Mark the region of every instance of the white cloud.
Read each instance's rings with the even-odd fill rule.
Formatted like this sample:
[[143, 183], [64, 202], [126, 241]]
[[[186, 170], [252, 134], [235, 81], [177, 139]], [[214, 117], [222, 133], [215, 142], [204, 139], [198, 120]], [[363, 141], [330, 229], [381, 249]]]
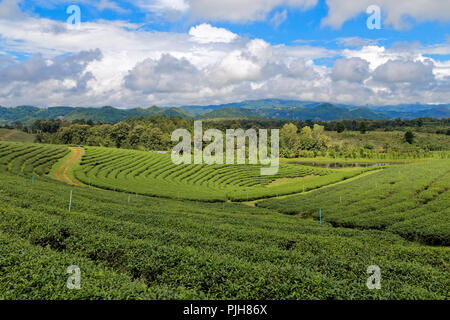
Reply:
[[433, 65], [430, 60], [425, 63], [418, 61], [415, 62], [411, 61], [394, 60], [390, 60], [382, 65], [376, 68], [373, 73], [373, 79], [376, 81], [391, 83], [399, 83], [403, 82], [414, 83], [422, 83], [429, 82], [434, 80], [433, 69]]
[[341, 27], [343, 23], [366, 11], [370, 5], [376, 5], [380, 6], [383, 18], [383, 24], [393, 26], [397, 29], [402, 29], [409, 26], [407, 20], [408, 17], [412, 18], [419, 22], [436, 20], [441, 21], [450, 21], [450, 1], [446, 0], [378, 0], [375, 2], [372, 0], [326, 0], [329, 10], [327, 17], [323, 19], [322, 24], [326, 26], [330, 26], [337, 29]]
[[184, 12], [188, 10], [189, 8], [189, 4], [184, 0], [138, 0], [136, 1], [132, 1], [134, 4], [146, 10], [153, 11], [179, 11]]
[[276, 28], [278, 28], [281, 24], [285, 22], [287, 18], [287, 11], [286, 9], [280, 12], [276, 12], [273, 17], [272, 17], [270, 21], [274, 26]]
[[21, 1], [17, 0], [3, 0], [0, 4], [0, 19], [10, 20], [23, 18], [23, 15], [18, 5]]
[[[0, 17], [0, 46], [5, 55], [0, 61], [0, 104], [9, 106], [22, 104], [94, 106], [111, 105], [121, 107], [131, 107], [155, 105], [207, 104], [258, 98], [285, 98], [362, 104], [371, 103], [441, 102], [450, 99], [450, 61], [438, 61], [428, 58], [424, 54], [450, 54], [450, 43], [428, 46], [399, 44], [389, 49], [374, 43], [359, 42], [359, 46], [349, 49], [340, 50], [310, 45], [272, 45], [264, 40], [241, 37], [224, 28], [217, 28], [210, 24], [200, 24], [190, 29], [188, 33], [144, 31], [140, 25], [119, 21], [101, 21], [82, 23], [80, 30], [69, 30], [65, 23], [41, 18], [24, 16], [20, 19], [7, 20]], [[316, 59], [342, 57], [332, 68], [313, 63]], [[30, 57], [18, 62], [13, 62], [16, 51]], [[255, 18], [253, 9], [242, 15]], [[302, 1], [283, 1], [284, 4], [298, 4]], [[267, 0], [270, 5], [282, 2]], [[19, 14], [10, 3], [8, 8]]]
[[351, 58], [349, 59], [341, 59], [336, 61], [332, 70], [332, 74], [331, 75], [333, 79], [337, 81], [341, 80], [345, 80], [351, 82], [362, 82], [369, 77], [369, 64], [367, 61], [360, 58]]
[[187, 0], [190, 5], [190, 11], [193, 18], [201, 18], [216, 21], [225, 21], [242, 22], [264, 20], [273, 9], [279, 6], [287, 6], [292, 8], [309, 9], [313, 7], [317, 4], [318, 0], [225, 0]]
[[101, 11], [107, 10], [111, 10], [120, 13], [126, 13], [129, 11], [125, 9], [124, 9], [117, 4], [116, 2], [108, 0], [100, 0], [100, 1], [97, 7]]
[[149, 94], [161, 93], [168, 93], [187, 92], [194, 91], [200, 84], [201, 78], [198, 69], [194, 66], [185, 58], [178, 59], [169, 54], [163, 54], [159, 60], [147, 59], [137, 64], [124, 79], [127, 88]]
[[200, 43], [210, 43], [219, 42], [228, 43], [233, 41], [239, 37], [227, 29], [214, 27], [209, 24], [204, 23], [190, 28], [189, 33], [193, 41]]

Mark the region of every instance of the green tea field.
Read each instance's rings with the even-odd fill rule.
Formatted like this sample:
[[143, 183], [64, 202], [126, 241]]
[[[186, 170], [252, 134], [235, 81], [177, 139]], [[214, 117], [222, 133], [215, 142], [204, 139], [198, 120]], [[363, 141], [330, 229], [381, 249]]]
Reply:
[[169, 154], [150, 153], [142, 151], [95, 147], [86, 147], [80, 166], [74, 173], [76, 178], [84, 184], [106, 189], [153, 196], [177, 199], [200, 200], [213, 202], [230, 200], [235, 201], [245, 201], [297, 193], [318, 188], [322, 186], [344, 180], [376, 168], [359, 168], [343, 171], [317, 168], [309, 166], [282, 164], [277, 175], [270, 176], [260, 176], [261, 165], [173, 165]]
[[[0, 142], [0, 299], [347, 299], [450, 299], [450, 213], [449, 208], [450, 160], [434, 160], [384, 167], [329, 169], [284, 163], [276, 177], [261, 177], [257, 166], [174, 166], [170, 161], [170, 156], [130, 150], [84, 147], [82, 154], [65, 146]], [[66, 287], [68, 275], [65, 269], [75, 264], [81, 269], [81, 290], [71, 290]], [[373, 265], [379, 266], [381, 273], [381, 289], [369, 289], [367, 268]], [[246, 204], [247, 193], [254, 206]]]

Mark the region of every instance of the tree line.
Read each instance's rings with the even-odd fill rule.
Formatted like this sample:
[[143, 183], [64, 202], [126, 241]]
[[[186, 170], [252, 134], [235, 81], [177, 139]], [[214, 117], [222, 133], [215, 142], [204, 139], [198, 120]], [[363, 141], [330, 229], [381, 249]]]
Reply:
[[[298, 121], [271, 119], [246, 119], [202, 120], [204, 131], [214, 128], [225, 132], [226, 129], [256, 129], [280, 129], [280, 154], [284, 157], [307, 157], [318, 156], [369, 157], [376, 152], [372, 146], [368, 144], [359, 148], [349, 145], [332, 145], [326, 131], [336, 131], [340, 133], [347, 131], [358, 131], [364, 134], [369, 131], [381, 131], [401, 130], [405, 131], [404, 142], [412, 144], [415, 138], [414, 132], [436, 132], [450, 135], [450, 120], [446, 119], [419, 118], [412, 120], [367, 120], [361, 119], [334, 121]], [[41, 143], [85, 145], [159, 151], [171, 149], [176, 143], [171, 141], [171, 134], [175, 129], [184, 128], [193, 132], [194, 120], [189, 120], [178, 117], [169, 117], [161, 115], [146, 117], [135, 117], [122, 122], [110, 123], [94, 122], [90, 120], [81, 120], [68, 121], [59, 119], [53, 120], [37, 120], [27, 126], [17, 123], [12, 128], [36, 134], [36, 141]], [[390, 150], [383, 150], [384, 153]]]

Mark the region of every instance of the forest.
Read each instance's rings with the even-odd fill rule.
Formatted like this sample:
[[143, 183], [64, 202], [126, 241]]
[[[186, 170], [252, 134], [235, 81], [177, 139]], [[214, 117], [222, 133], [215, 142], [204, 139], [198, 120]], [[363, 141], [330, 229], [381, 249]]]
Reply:
[[[431, 152], [450, 150], [450, 119], [419, 118], [412, 120], [369, 120], [359, 119], [336, 121], [299, 121], [268, 119], [241, 119], [203, 120], [205, 130], [215, 128], [221, 130], [242, 128], [243, 129], [280, 129], [280, 155], [285, 158], [326, 156], [334, 158], [338, 157], [347, 158], [396, 158], [402, 155], [409, 158], [431, 157]], [[193, 132], [193, 120], [159, 115], [147, 117], [135, 117], [114, 124], [81, 120], [66, 121], [62, 120], [37, 120], [27, 126], [17, 122], [12, 128], [37, 135], [35, 141], [41, 143], [112, 147], [137, 150], [160, 151], [171, 149], [174, 145], [170, 138], [172, 132], [176, 129], [185, 128]]]

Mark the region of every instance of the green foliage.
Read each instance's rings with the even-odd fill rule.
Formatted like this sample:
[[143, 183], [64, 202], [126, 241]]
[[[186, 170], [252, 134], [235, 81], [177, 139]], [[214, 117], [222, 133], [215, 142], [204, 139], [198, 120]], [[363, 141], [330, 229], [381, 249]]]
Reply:
[[324, 220], [335, 226], [352, 228], [386, 230], [396, 233], [410, 240], [419, 241], [435, 245], [450, 245], [450, 172], [450, 160], [436, 160], [423, 163], [415, 163], [407, 165], [396, 165], [357, 180], [342, 185], [338, 185], [309, 194], [290, 197], [279, 200], [267, 200], [257, 205], [291, 214], [296, 214], [318, 218], [317, 208], [322, 208], [324, 215]]
[[[320, 299], [448, 299], [448, 248], [432, 248], [411, 243], [387, 232], [341, 228], [335, 228], [327, 223], [321, 226], [315, 221], [274, 213], [264, 209], [235, 204], [211, 204], [132, 196], [129, 204], [125, 194], [86, 188], [73, 189], [72, 212], [67, 211], [68, 195], [71, 188], [43, 178], [37, 179], [33, 187], [25, 187], [27, 180], [4, 173], [0, 173], [3, 182], [0, 186], [0, 253], [0, 277], [3, 284], [0, 288], [0, 297], [27, 299]], [[368, 290], [366, 286], [366, 268], [373, 264], [380, 265], [382, 272], [382, 290]], [[68, 276], [65, 271], [69, 265], [79, 265], [82, 271], [81, 290], [67, 290], [64, 285]]]
[[129, 109], [119, 109], [108, 106], [100, 108], [68, 107], [59, 107], [41, 108], [30, 106], [21, 106], [13, 108], [6, 108], [0, 107], [0, 123], [12, 123], [19, 121], [26, 124], [30, 124], [37, 120], [52, 120], [62, 118], [67, 121], [73, 121], [82, 119], [88, 121], [114, 123], [114, 122], [125, 121], [132, 117], [146, 117], [156, 115], [177, 116], [185, 118], [192, 118], [192, 115], [178, 108], [159, 108], [155, 106], [145, 109], [141, 108]]
[[[342, 172], [299, 165], [281, 164], [278, 173], [272, 176], [261, 176], [260, 171], [262, 165], [194, 165], [173, 165], [170, 155], [139, 151], [108, 148], [88, 147], [84, 153], [80, 167], [75, 172], [75, 177], [84, 184], [110, 190], [114, 190], [175, 199], [184, 199], [208, 201], [224, 201], [228, 199], [236, 201], [243, 201], [301, 192], [309, 190], [355, 176], [361, 173], [365, 169], [359, 169]], [[287, 179], [283, 183], [273, 185], [278, 179]], [[307, 176], [303, 181], [295, 180]]]
[[67, 155], [70, 152], [66, 146], [45, 145], [39, 144], [32, 144], [8, 142], [0, 142], [0, 171], [9, 171], [16, 174], [21, 174], [28, 175], [32, 174], [39, 175], [43, 175], [48, 174], [53, 165], [60, 159]]
[[361, 134], [362, 134], [366, 133], [367, 129], [367, 125], [365, 121], [361, 121], [363, 122], [360, 122], [359, 126], [359, 130]]
[[[236, 203], [213, 203], [156, 198], [85, 187], [66, 186], [44, 176], [36, 178], [31, 185], [28, 172], [37, 169], [40, 157], [47, 168], [65, 147], [0, 143], [0, 299], [449, 299], [449, 247], [431, 247], [419, 243], [446, 244], [448, 240], [448, 160], [397, 166], [371, 173], [357, 179], [298, 196], [270, 200], [261, 204], [274, 209], [248, 206]], [[112, 186], [123, 176], [133, 185], [148, 180], [144, 173], [147, 168], [153, 180], [145, 187], [165, 181], [174, 188], [190, 179], [189, 188], [198, 187], [198, 198], [204, 197], [200, 190], [210, 190], [213, 185], [247, 185], [257, 177], [251, 174], [251, 166], [223, 166], [207, 172], [196, 167], [173, 168], [160, 155], [135, 151], [92, 147], [86, 149], [82, 167], [90, 168], [91, 176]], [[294, 165], [282, 168], [284, 176], [297, 176], [300, 170], [316, 174], [316, 178], [292, 181], [297, 186], [315, 179], [331, 180], [334, 175], [352, 175], [355, 171], [336, 171]], [[382, 290], [367, 290], [367, 267], [374, 264], [380, 266], [382, 274]], [[68, 290], [66, 268], [77, 264], [81, 270], [81, 290]], [[324, 223], [320, 226], [316, 218], [319, 205], [323, 209]], [[70, 190], [73, 194], [71, 213], [67, 210]], [[297, 216], [277, 213], [273, 209], [293, 213], [301, 213]], [[343, 202], [336, 205], [336, 199], [343, 194]], [[259, 180], [269, 188], [269, 180]], [[277, 187], [287, 188], [288, 183]]]
[[412, 131], [407, 131], [404, 136], [405, 141], [410, 144], [412, 144], [414, 141], [415, 136]]

